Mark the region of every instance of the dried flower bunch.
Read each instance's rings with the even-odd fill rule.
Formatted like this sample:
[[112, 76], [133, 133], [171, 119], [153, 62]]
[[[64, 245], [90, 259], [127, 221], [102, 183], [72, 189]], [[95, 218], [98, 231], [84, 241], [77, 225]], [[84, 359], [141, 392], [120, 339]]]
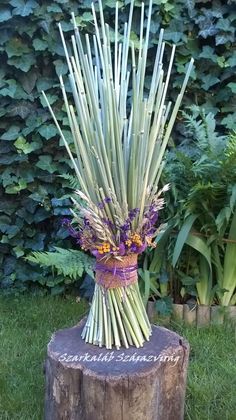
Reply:
[[[63, 224], [68, 227], [70, 234], [75, 238], [82, 249], [90, 251], [94, 256], [99, 257], [104, 256], [108, 259], [110, 256], [118, 258], [133, 253], [141, 254], [147, 246], [156, 246], [153, 241], [158, 231], [156, 225], [158, 218], [158, 211], [164, 206], [164, 199], [160, 198], [160, 194], [168, 189], [168, 184], [161, 191], [152, 198], [151, 204], [145, 207], [142, 221], [138, 225], [139, 207], [129, 210], [127, 206], [122, 208], [116, 200], [106, 196], [104, 200], [96, 205], [89, 200], [81, 191], [74, 191], [79, 195], [82, 200], [82, 205], [73, 200], [75, 209], [72, 212], [74, 216], [74, 224], [72, 224], [70, 219], [64, 219]], [[106, 206], [110, 206], [116, 209], [113, 221], [107, 215]], [[87, 208], [83, 205], [87, 202]]]

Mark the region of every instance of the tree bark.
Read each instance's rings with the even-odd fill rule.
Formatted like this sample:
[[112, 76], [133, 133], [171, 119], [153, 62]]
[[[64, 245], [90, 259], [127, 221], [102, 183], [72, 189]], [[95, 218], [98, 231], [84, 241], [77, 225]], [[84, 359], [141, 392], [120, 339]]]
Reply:
[[153, 326], [152, 338], [141, 348], [130, 347], [129, 349], [109, 350], [85, 343], [80, 337], [84, 321], [72, 328], [56, 331], [48, 345], [46, 368], [45, 420], [182, 420], [184, 416], [184, 406], [189, 347], [188, 343], [177, 334], [162, 327]]

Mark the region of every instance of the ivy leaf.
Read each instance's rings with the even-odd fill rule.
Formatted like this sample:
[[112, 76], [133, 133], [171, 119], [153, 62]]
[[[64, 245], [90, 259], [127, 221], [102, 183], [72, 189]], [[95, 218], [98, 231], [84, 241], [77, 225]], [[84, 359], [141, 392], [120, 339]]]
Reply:
[[234, 35], [232, 34], [223, 34], [225, 33], [216, 35], [216, 45], [223, 45], [227, 43], [228, 42], [234, 42]]
[[57, 130], [55, 126], [53, 124], [50, 124], [46, 125], [42, 125], [39, 129], [38, 131], [41, 136], [48, 140], [49, 139], [53, 137], [57, 134]]
[[232, 83], [227, 84], [227, 87], [229, 87], [233, 93], [236, 93], [236, 83], [230, 82]]
[[5, 87], [0, 90], [0, 95], [3, 96], [8, 96], [12, 98], [14, 98], [16, 91], [17, 87], [16, 82], [14, 79], [10, 79], [5, 82], [8, 84], [8, 87]]
[[10, 41], [6, 43], [5, 50], [9, 58], [10, 58], [14, 56], [21, 56], [22, 54], [29, 53], [30, 51], [29, 47], [25, 44], [23, 42], [19, 37], [15, 37], [8, 40]]
[[47, 49], [48, 47], [48, 46], [47, 42], [41, 39], [35, 38], [33, 41], [33, 46], [36, 51], [43, 51]]
[[231, 130], [235, 128], [236, 114], [236, 113], [231, 113], [226, 116], [228, 117], [223, 118], [221, 122], [221, 124], [226, 126], [229, 130]]
[[37, 72], [33, 69], [26, 73], [24, 73], [20, 76], [20, 80], [23, 88], [25, 92], [26, 92], [29, 94], [31, 93], [35, 86], [37, 78]]
[[23, 0], [11, 0], [10, 3], [14, 8], [12, 13], [14, 14], [12, 15], [19, 15], [23, 17], [30, 15], [32, 12], [33, 14], [33, 9], [39, 6], [39, 5], [36, 1], [32, 0], [25, 1]]
[[21, 151], [25, 154], [28, 154], [35, 150], [39, 149], [41, 145], [36, 142], [30, 142], [32, 143], [27, 142], [25, 138], [21, 136], [14, 142], [15, 147], [20, 151]]
[[217, 61], [217, 56], [218, 55], [214, 54], [214, 49], [208, 45], [207, 46], [203, 46], [202, 52], [200, 53], [199, 57], [201, 58], [205, 58], [212, 61], [216, 63]]
[[[47, 99], [50, 105], [51, 105], [57, 101], [58, 100], [58, 96], [56, 95], [52, 95], [48, 93], [47, 94]], [[46, 108], [47, 108], [47, 105], [45, 100], [43, 96], [40, 96], [40, 101], [43, 107]]]
[[66, 63], [61, 60], [57, 60], [53, 61], [54, 66], [55, 64], [55, 68], [58, 78], [61, 75], [65, 75], [68, 71], [68, 67]]
[[234, 32], [234, 28], [231, 27], [231, 23], [229, 19], [225, 18], [222, 18], [218, 20], [216, 24], [216, 28], [221, 30], [225, 32]]
[[160, 315], [167, 316], [171, 314], [172, 310], [172, 300], [170, 296], [166, 296], [156, 301], [156, 309]]
[[20, 246], [15, 246], [14, 248], [13, 246], [13, 251], [17, 258], [18, 258], [24, 255], [25, 253], [24, 249]]
[[183, 32], [169, 32], [167, 29], [164, 33], [164, 39], [168, 41], [172, 41], [175, 45], [176, 44], [181, 40], [182, 40], [183, 36]]
[[39, 157], [39, 161], [36, 164], [37, 167], [43, 170], [45, 170], [49, 172], [49, 173], [53, 173], [58, 170], [56, 164], [52, 163], [53, 161], [52, 156], [48, 155], [42, 155]]
[[210, 87], [220, 82], [220, 79], [216, 77], [211, 75], [212, 74], [207, 74], [209, 75], [204, 76], [203, 83], [202, 85], [203, 89], [207, 91]]
[[22, 70], [24, 72], [28, 72], [33, 64], [35, 64], [36, 60], [34, 55], [32, 54], [28, 54], [18, 57], [12, 57], [8, 59], [8, 64], [11, 65], [12, 65], [18, 69]]
[[20, 128], [19, 126], [13, 125], [1, 136], [2, 141], [3, 140], [11, 141], [14, 140], [19, 136]]
[[1, 6], [0, 9], [0, 22], [4, 22], [10, 19], [11, 19], [12, 15], [11, 12], [8, 8]]
[[10, 186], [9, 185], [6, 189], [6, 193], [9, 194], [16, 194], [22, 190], [26, 189], [27, 188], [27, 184], [25, 180], [23, 179], [18, 179], [18, 184]]
[[37, 233], [33, 238], [26, 241], [25, 244], [25, 248], [36, 251], [40, 251], [44, 249], [44, 240], [46, 236], [46, 234], [44, 233]]
[[53, 5], [47, 6], [47, 12], [60, 13], [62, 12], [62, 10], [60, 6], [56, 4], [51, 4]]
[[232, 67], [236, 66], [236, 52], [235, 50], [232, 54], [232, 56], [227, 60], [227, 64], [231, 67]]
[[27, 103], [25, 104], [19, 104], [15, 106], [9, 108], [8, 114], [11, 116], [19, 116], [23, 119], [26, 119], [27, 117], [32, 111], [33, 106], [31, 105], [27, 105]]
[[36, 83], [37, 90], [41, 93], [42, 90], [46, 91], [47, 90], [51, 88], [54, 83], [54, 79], [50, 78], [39, 78]]

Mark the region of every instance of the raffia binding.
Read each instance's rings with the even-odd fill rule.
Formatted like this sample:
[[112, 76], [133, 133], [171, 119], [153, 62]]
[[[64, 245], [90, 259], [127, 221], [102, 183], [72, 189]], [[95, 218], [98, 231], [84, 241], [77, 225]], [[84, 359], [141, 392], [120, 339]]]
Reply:
[[96, 272], [95, 281], [99, 284], [108, 289], [110, 288], [125, 287], [131, 285], [137, 281], [137, 254], [130, 254], [130, 255], [122, 257], [122, 261], [112, 257], [107, 260], [107, 261], [102, 258], [98, 258], [96, 262]]

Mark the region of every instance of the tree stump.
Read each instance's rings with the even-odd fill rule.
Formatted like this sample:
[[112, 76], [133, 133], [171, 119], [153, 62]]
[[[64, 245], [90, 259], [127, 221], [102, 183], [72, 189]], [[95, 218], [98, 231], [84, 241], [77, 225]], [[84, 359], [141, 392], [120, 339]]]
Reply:
[[184, 406], [189, 348], [188, 343], [177, 334], [162, 327], [154, 326], [150, 341], [145, 343], [142, 348], [129, 347], [129, 349], [109, 350], [85, 343], [81, 338], [81, 333], [84, 321], [72, 328], [56, 331], [48, 345], [46, 364], [46, 372], [45, 420], [181, 420], [184, 416]]

